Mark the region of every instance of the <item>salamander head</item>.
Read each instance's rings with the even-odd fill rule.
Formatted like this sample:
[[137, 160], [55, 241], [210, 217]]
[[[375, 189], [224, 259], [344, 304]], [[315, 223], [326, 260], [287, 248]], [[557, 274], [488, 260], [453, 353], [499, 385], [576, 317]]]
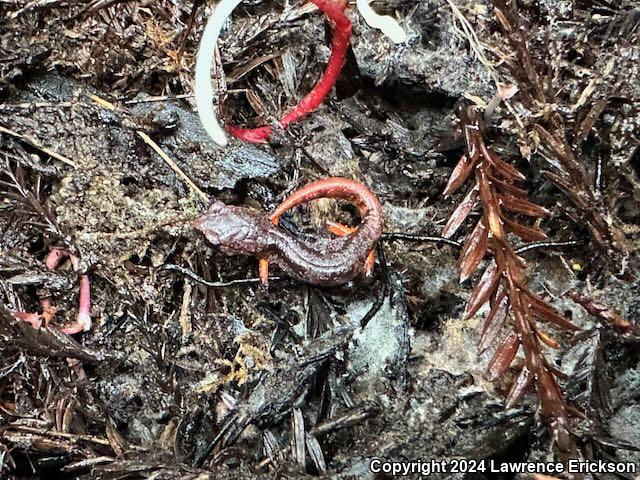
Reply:
[[255, 210], [244, 207], [228, 206], [221, 202], [215, 202], [208, 212], [196, 219], [193, 224], [196, 229], [201, 231], [212, 245], [220, 246], [226, 253], [258, 255], [265, 253], [272, 247], [271, 233], [273, 225], [265, 215]]

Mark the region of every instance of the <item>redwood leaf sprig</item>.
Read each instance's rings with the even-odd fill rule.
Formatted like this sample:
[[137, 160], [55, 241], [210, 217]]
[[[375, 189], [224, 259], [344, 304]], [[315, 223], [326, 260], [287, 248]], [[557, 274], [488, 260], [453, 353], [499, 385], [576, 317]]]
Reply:
[[482, 133], [481, 115], [472, 106], [464, 111], [462, 122], [466, 146], [466, 150], [453, 172], [444, 191], [445, 196], [452, 194], [469, 180], [473, 180], [472, 186], [443, 229], [443, 237], [452, 237], [472, 212], [480, 209], [481, 215], [462, 248], [459, 260], [460, 280], [464, 281], [472, 276], [489, 252], [492, 257], [470, 295], [464, 316], [469, 319], [488, 301], [491, 309], [485, 317], [478, 348], [482, 353], [494, 345], [498, 344], [488, 367], [488, 379], [494, 380], [502, 376], [512, 364], [521, 346], [523, 350], [525, 362], [506, 399], [507, 407], [517, 404], [531, 386], [535, 386], [539, 402], [541, 415], [551, 435], [552, 441], [560, 451], [575, 458], [576, 448], [569, 431], [568, 407], [557, 381], [558, 373], [545, 357], [542, 345], [558, 349], [560, 344], [538, 326], [538, 321], [545, 321], [572, 332], [579, 329], [543, 299], [528, 289], [525, 274], [525, 262], [511, 245], [510, 233], [525, 241], [539, 241], [548, 237], [538, 227], [522, 223], [523, 216], [538, 219], [550, 214], [548, 210], [530, 201], [522, 183], [525, 178], [521, 172], [486, 146]]
[[591, 315], [599, 319], [603, 324], [612, 328], [617, 332], [622, 335], [628, 336], [636, 339], [640, 339], [640, 327], [623, 317], [617, 312], [608, 306], [597, 302], [591, 298], [576, 291], [571, 291], [566, 294], [570, 298], [576, 303], [580, 305]]
[[[571, 133], [571, 127], [561, 112], [565, 110], [557, 106], [542, 115], [532, 115], [532, 136], [539, 138], [539, 150], [546, 153], [542, 158], [554, 158], [548, 163], [552, 171], [543, 171], [544, 176], [563, 192], [579, 214], [596, 245], [607, 254], [604, 260], [611, 260], [622, 265], [622, 254], [626, 253], [626, 248], [616, 227], [617, 219], [608, 212], [605, 204], [598, 200], [598, 196], [594, 186], [594, 182], [581, 159], [581, 145], [586, 136], [602, 113], [607, 102], [605, 97], [603, 101], [595, 102], [584, 121], [575, 123], [575, 130]], [[534, 59], [530, 51], [530, 40], [527, 35], [531, 28], [523, 22], [524, 17], [518, 10], [517, 3], [504, 0], [492, 0], [498, 22], [513, 54], [504, 63], [519, 86], [522, 104], [533, 112], [561, 102], [558, 98], [567, 86], [563, 83], [558, 84], [559, 74], [547, 75], [543, 72], [552, 72], [553, 68], [548, 64], [538, 64], [551, 56], [541, 55], [539, 59]]]

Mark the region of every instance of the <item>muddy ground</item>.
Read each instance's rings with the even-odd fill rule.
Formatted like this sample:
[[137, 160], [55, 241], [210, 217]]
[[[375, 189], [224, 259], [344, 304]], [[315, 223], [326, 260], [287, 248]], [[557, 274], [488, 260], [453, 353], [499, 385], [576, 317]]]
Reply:
[[[484, 107], [496, 94], [496, 81], [517, 84], [521, 91], [495, 111], [484, 134], [487, 142], [524, 173], [530, 198], [553, 212], [539, 223], [551, 241], [567, 244], [525, 251], [529, 285], [583, 330], [575, 335], [545, 325], [562, 346], [546, 356], [562, 374], [560, 383], [571, 409], [572, 432], [582, 458], [635, 462], [640, 469], [640, 352], [636, 336], [621, 335], [565, 296], [573, 289], [614, 310], [632, 323], [639, 322], [640, 164], [640, 8], [632, 1], [578, 1], [466, 2], [386, 0], [374, 7], [399, 19], [409, 38], [397, 46], [365, 24], [353, 5], [348, 8], [354, 31], [348, 58], [333, 95], [317, 112], [260, 146], [233, 141], [224, 149], [213, 144], [200, 125], [192, 98], [194, 55], [211, 5], [181, 1], [0, 1], [0, 478], [307, 478], [388, 478], [370, 473], [369, 460], [493, 459], [499, 461], [551, 460], [555, 455], [532, 390], [518, 406], [505, 410], [504, 399], [522, 358], [498, 381], [487, 382], [485, 371], [492, 352], [476, 353], [484, 310], [465, 320], [464, 308], [475, 280], [459, 283], [457, 247], [421, 238], [437, 235], [465, 194], [441, 195], [463, 149], [457, 117], [461, 105]], [[386, 232], [373, 281], [323, 289], [285, 278], [272, 281], [268, 291], [256, 283], [257, 260], [249, 257], [227, 256], [211, 246], [189, 224], [214, 199], [270, 211], [298, 186], [326, 176], [347, 176], [367, 183], [383, 202]], [[287, 111], [314, 85], [329, 55], [330, 26], [317, 11], [299, 2], [243, 2], [223, 36], [219, 54], [226, 73], [223, 116], [246, 126], [267, 122]], [[531, 124], [561, 116], [573, 154], [584, 170], [594, 202], [583, 208], [545, 172], [562, 173], [563, 163]], [[320, 235], [326, 219], [357, 223], [353, 210], [334, 202], [318, 202], [285, 218], [285, 226], [301, 234]], [[499, 21], [496, 7], [510, 9], [546, 95], [546, 103], [528, 101], [531, 76]], [[70, 337], [53, 327], [73, 322], [78, 309], [78, 274], [90, 276], [92, 329]], [[38, 330], [15, 319], [15, 312], [37, 312], [44, 298], [51, 298], [57, 311], [51, 327]], [[53, 247], [68, 249], [79, 261], [50, 271], [43, 262]], [[140, 132], [152, 138], [208, 199], [197, 193], [145, 142]], [[512, 473], [437, 474], [431, 478], [516, 478]], [[249, 279], [225, 286], [204, 287], [188, 271], [213, 283]], [[590, 226], [591, 215], [604, 219], [602, 239]], [[469, 219], [454, 239], [462, 242], [474, 223]], [[393, 233], [419, 235], [411, 240], [394, 238]]]

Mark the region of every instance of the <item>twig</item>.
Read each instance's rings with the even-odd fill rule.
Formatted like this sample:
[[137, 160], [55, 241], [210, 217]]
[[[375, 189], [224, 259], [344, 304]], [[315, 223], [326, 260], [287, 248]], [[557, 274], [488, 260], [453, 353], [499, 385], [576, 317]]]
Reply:
[[175, 95], [153, 96], [147, 97], [143, 99], [129, 100], [124, 101], [123, 104], [128, 105], [133, 105], [147, 103], [161, 102], [168, 101], [194, 98], [194, 95], [190, 94], [184, 94], [180, 95]]
[[389, 274], [383, 247], [380, 240], [376, 249], [381, 269], [380, 277], [381, 287], [377, 294], [376, 299], [371, 307], [364, 316], [360, 319], [360, 326], [363, 330], [369, 322], [378, 312], [385, 302], [389, 285]]
[[[206, 280], [187, 268], [172, 264], [165, 264], [158, 269], [161, 270], [170, 270], [179, 272], [198, 283], [211, 288], [224, 288], [260, 284], [262, 279], [258, 278], [239, 279], [223, 282], [212, 282]], [[281, 281], [286, 279], [282, 277], [275, 276], [269, 277], [269, 281]]]
[[209, 198], [183, 171], [146, 133], [137, 130], [138, 135], [170, 166], [185, 182], [204, 202], [209, 203]]
[[16, 432], [28, 433], [37, 435], [41, 435], [44, 437], [53, 437], [62, 438], [74, 441], [82, 441], [109, 447], [111, 443], [106, 439], [104, 439], [90, 435], [76, 434], [52, 430], [48, 430], [25, 426], [17, 425], [10, 425], [6, 427], [9, 430]]
[[381, 238], [386, 241], [401, 240], [415, 242], [422, 242], [441, 243], [459, 248], [463, 247], [461, 243], [444, 237], [434, 236], [429, 236], [416, 234], [412, 234], [396, 232], [390, 232], [382, 234]]
[[189, 35], [192, 31], [196, 15], [199, 8], [203, 4], [204, 0], [195, 0], [193, 3], [187, 24], [186, 28], [182, 36], [176, 56], [176, 62], [178, 69], [180, 68], [186, 45]]
[[515, 253], [520, 254], [528, 252], [533, 250], [540, 249], [552, 249], [577, 246], [585, 244], [584, 242], [578, 241], [567, 241], [565, 242], [536, 242], [527, 244], [515, 250]]
[[35, 148], [40, 150], [46, 154], [74, 168], [78, 168], [77, 164], [71, 160], [47, 147], [42, 146], [38, 141], [31, 137], [19, 133], [0, 125], [0, 133], [4, 133], [12, 136], [21, 140]]
[[[489, 72], [489, 73], [496, 84], [500, 81], [498, 74], [495, 69], [495, 65], [487, 59], [484, 53], [484, 48], [478, 38], [473, 28], [452, 0], [445, 0], [451, 9], [454, 16], [459, 20], [463, 30], [463, 32], [461, 32], [468, 41], [471, 48], [476, 55], [481, 64], [485, 66]], [[454, 24], [454, 28], [458, 29]]]
[[104, 108], [109, 110], [114, 111], [117, 109], [116, 105], [92, 93], [89, 97], [91, 100], [100, 106]]
[[[52, 430], [48, 430], [25, 426], [19, 425], [9, 425], [5, 427], [5, 432], [10, 432], [27, 433], [52, 438], [61, 438], [76, 442], [86, 442], [107, 447], [111, 447], [111, 444], [109, 440], [90, 435], [70, 433]], [[128, 448], [134, 451], [144, 452], [148, 450], [144, 447], [129, 444]]]
[[62, 108], [68, 108], [78, 106], [86, 106], [90, 104], [85, 103], [66, 101], [63, 102], [32, 102], [12, 103], [8, 103], [0, 104], [0, 110], [26, 109], [43, 108], [49, 107]]
[[14, 20], [26, 14], [38, 9], [51, 8], [58, 6], [63, 3], [62, 0], [34, 0], [26, 4], [23, 8], [10, 14], [9, 17]]
[[360, 423], [381, 413], [382, 409], [376, 402], [366, 402], [353, 408], [342, 414], [326, 420], [316, 425], [309, 430], [309, 434], [315, 436], [326, 435], [342, 429], [347, 428]]
[[61, 468], [61, 472], [72, 472], [78, 470], [86, 470], [94, 467], [97, 465], [102, 465], [115, 462], [117, 458], [105, 456], [100, 456], [98, 457], [93, 457], [71, 463]]
[[[416, 242], [423, 242], [440, 243], [452, 246], [458, 248], [462, 248], [463, 244], [457, 241], [445, 237], [403, 233], [397, 232], [382, 233], [381, 239], [387, 241], [391, 241], [396, 240]], [[520, 254], [539, 249], [554, 249], [584, 245], [583, 241], [572, 241], [556, 242], [550, 241], [548, 242], [532, 242], [515, 249], [515, 253]]]

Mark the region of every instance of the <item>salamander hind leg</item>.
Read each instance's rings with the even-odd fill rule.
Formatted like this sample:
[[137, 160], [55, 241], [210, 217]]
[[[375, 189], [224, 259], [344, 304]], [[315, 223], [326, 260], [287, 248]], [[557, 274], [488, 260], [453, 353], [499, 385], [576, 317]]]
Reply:
[[268, 258], [260, 258], [259, 261], [259, 274], [262, 284], [266, 287], [268, 287], [269, 281], [269, 262]]
[[[325, 228], [330, 232], [338, 236], [345, 236], [350, 234], [354, 232], [358, 227], [350, 227], [346, 226], [337, 222], [327, 221], [325, 224]], [[376, 254], [373, 248], [368, 254], [365, 263], [365, 275], [368, 277], [372, 275], [374, 267]]]

